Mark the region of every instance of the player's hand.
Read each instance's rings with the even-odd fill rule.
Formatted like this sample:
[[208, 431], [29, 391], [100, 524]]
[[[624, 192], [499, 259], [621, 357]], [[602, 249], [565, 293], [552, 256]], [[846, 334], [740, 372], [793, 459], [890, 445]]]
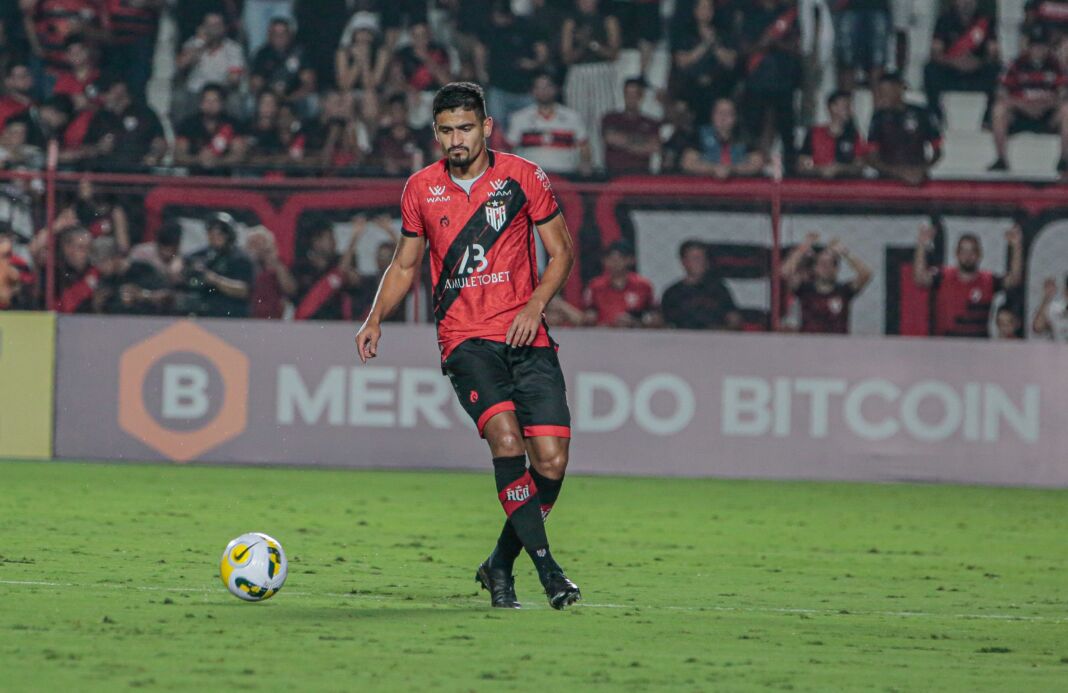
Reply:
[[517, 314], [506, 335], [506, 343], [512, 347], [527, 346], [533, 343], [541, 323], [542, 314], [536, 305], [529, 303]]
[[355, 338], [359, 358], [363, 364], [377, 356], [377, 348], [381, 333], [381, 328], [377, 323], [373, 323], [368, 320], [362, 325]]

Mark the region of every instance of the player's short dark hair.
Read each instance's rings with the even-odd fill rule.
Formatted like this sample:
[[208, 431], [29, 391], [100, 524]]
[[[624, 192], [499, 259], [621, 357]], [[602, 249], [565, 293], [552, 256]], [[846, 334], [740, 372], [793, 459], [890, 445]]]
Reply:
[[180, 246], [183, 231], [181, 226], [176, 220], [169, 220], [164, 223], [156, 236], [156, 244], [163, 247], [176, 248]]
[[972, 233], [963, 233], [958, 240], [957, 246], [958, 250], [962, 244], [967, 241], [972, 241], [981, 251], [982, 245], [981, 240], [976, 234]]
[[452, 82], [439, 89], [433, 100], [433, 114], [435, 118], [439, 113], [456, 109], [469, 110], [473, 111], [478, 119], [483, 121], [486, 117], [485, 94], [481, 86], [471, 82]]
[[697, 239], [688, 239], [679, 246], [678, 253], [680, 260], [683, 259], [688, 252], [693, 249], [700, 249], [703, 251], [707, 251], [707, 244]]
[[825, 103], [828, 108], [834, 103], [840, 99], [845, 98], [852, 98], [853, 94], [852, 92], [848, 90], [839, 89], [832, 92], [827, 98]]

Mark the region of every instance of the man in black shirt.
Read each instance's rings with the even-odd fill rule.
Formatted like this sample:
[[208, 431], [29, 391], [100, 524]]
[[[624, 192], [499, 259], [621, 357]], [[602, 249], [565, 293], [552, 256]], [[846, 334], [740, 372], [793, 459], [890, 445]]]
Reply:
[[711, 275], [707, 246], [699, 240], [687, 240], [679, 247], [679, 257], [686, 276], [665, 290], [660, 304], [664, 320], [670, 326], [682, 329], [739, 329], [742, 320], [729, 289], [722, 280]]
[[223, 111], [227, 92], [218, 84], [208, 84], [201, 91], [199, 112], [183, 120], [176, 128], [175, 163], [179, 165], [194, 165], [209, 169], [242, 163], [247, 152], [247, 140], [240, 125]]
[[243, 251], [236, 247], [236, 230], [234, 218], [225, 213], [218, 213], [209, 220], [207, 228], [209, 246], [188, 256], [185, 261], [186, 271], [186, 297], [178, 306], [183, 313], [212, 317], [247, 317], [249, 313], [249, 299], [254, 270], [252, 262]]
[[265, 89], [270, 89], [280, 98], [296, 105], [303, 115], [309, 115], [307, 99], [316, 92], [316, 74], [305, 57], [303, 48], [294, 42], [292, 29], [289, 20], [279, 17], [271, 20], [269, 27], [267, 43], [257, 51], [253, 59], [249, 85], [253, 94], [258, 94]]
[[159, 163], [166, 151], [167, 145], [160, 120], [148, 106], [133, 99], [125, 82], [115, 80], [102, 83], [101, 88], [103, 108], [95, 114], [90, 122], [85, 142], [95, 146], [100, 154], [98, 163], [106, 163], [108, 167], [153, 166]]
[[530, 91], [534, 75], [548, 67], [550, 56], [547, 40], [531, 22], [517, 21], [507, 0], [497, 0], [493, 5], [491, 20], [492, 32], [480, 49], [478, 56], [485, 65], [480, 71], [489, 85], [487, 92], [487, 106], [501, 132], [507, 132], [511, 114], [534, 103]]
[[925, 68], [924, 83], [928, 106], [940, 120], [944, 120], [940, 97], [943, 91], [982, 92], [989, 96], [983, 121], [989, 123], [991, 100], [996, 87], [1001, 66], [997, 37], [997, 28], [994, 18], [977, 10], [976, 0], [954, 0], [953, 6], [938, 18], [931, 43], [931, 60]]
[[905, 83], [900, 73], [888, 72], [880, 79], [877, 89], [876, 99], [879, 109], [874, 113], [869, 131], [868, 154], [868, 163], [884, 177], [898, 179], [913, 185], [918, 185], [926, 179], [930, 169], [941, 157], [941, 134], [937, 118], [927, 110], [904, 101]]
[[90, 253], [93, 265], [99, 273], [100, 277], [93, 299], [95, 311], [108, 314], [160, 314], [164, 312], [172, 295], [165, 278], [153, 265], [143, 261], [129, 259], [122, 254], [114, 238], [105, 236], [93, 240]]

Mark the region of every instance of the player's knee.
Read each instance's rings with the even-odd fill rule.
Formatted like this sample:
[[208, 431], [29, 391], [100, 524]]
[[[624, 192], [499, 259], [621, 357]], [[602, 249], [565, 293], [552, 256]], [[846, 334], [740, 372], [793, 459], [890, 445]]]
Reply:
[[494, 456], [517, 456], [525, 454], [525, 450], [522, 436], [518, 430], [505, 429], [492, 436], [489, 441], [493, 449]]
[[550, 479], [558, 479], [564, 476], [568, 462], [568, 453], [566, 449], [561, 449], [550, 454], [541, 456], [537, 465], [539, 473]]

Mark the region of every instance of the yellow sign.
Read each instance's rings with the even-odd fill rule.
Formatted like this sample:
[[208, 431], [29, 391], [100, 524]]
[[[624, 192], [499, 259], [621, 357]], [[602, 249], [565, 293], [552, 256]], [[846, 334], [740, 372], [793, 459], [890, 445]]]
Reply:
[[0, 312], [0, 458], [27, 459], [31, 458], [46, 459], [51, 457], [53, 428], [53, 391], [56, 319], [54, 313]]

